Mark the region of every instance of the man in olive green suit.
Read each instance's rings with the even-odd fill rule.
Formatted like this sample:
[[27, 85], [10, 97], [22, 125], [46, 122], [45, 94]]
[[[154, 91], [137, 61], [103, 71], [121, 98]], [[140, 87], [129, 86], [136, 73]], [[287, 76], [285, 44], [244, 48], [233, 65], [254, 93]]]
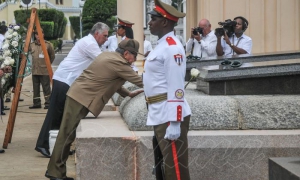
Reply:
[[[46, 64], [45, 62], [44, 53], [42, 49], [39, 37], [36, 30], [35, 30], [34, 35], [34, 36], [36, 40], [30, 44], [30, 49], [32, 57], [32, 72], [33, 94], [33, 105], [28, 108], [32, 109], [41, 108], [40, 89], [40, 84], [42, 85], [45, 101], [45, 105], [44, 109], [48, 109], [51, 92], [50, 81], [50, 79]], [[51, 43], [45, 40], [48, 56], [49, 54], [50, 62], [51, 63], [53, 62], [55, 58], [55, 54], [54, 49]]]
[[127, 96], [134, 97], [144, 90], [139, 90], [131, 92], [121, 86], [127, 81], [128, 81], [140, 87], [143, 87], [142, 78], [135, 73], [130, 66], [136, 59], [139, 47], [139, 43], [135, 40], [130, 39], [122, 40], [119, 44], [116, 52], [102, 52], [93, 62], [75, 81], [71, 86], [67, 94], [65, 105], [65, 108], [58, 136], [48, 166], [45, 176], [51, 179], [56, 179], [73, 180], [73, 178], [66, 177], [66, 162], [68, 157], [71, 144], [75, 139], [75, 132], [80, 120], [84, 118], [88, 113], [90, 111], [96, 118], [103, 109], [105, 105], [115, 92], [119, 93], [123, 97]]

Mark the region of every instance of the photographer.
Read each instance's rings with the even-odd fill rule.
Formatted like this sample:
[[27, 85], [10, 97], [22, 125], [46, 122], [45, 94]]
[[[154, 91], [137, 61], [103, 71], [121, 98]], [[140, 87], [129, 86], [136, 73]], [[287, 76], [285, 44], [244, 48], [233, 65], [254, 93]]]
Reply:
[[191, 55], [201, 57], [199, 58], [205, 57], [209, 57], [216, 56], [216, 49], [217, 39], [214, 33], [215, 32], [211, 30], [211, 26], [210, 22], [206, 19], [202, 19], [199, 23], [198, 28], [192, 28], [191, 31], [191, 36], [187, 43], [186, 44], [186, 52], [191, 52]]
[[216, 51], [218, 56], [226, 55], [243, 54], [251, 54], [252, 46], [252, 39], [244, 34], [248, 26], [248, 20], [243, 17], [239, 16], [234, 18], [234, 21], [236, 21], [236, 25], [233, 27], [234, 31], [234, 33], [232, 36], [228, 37], [228, 33], [224, 28], [225, 33], [224, 34], [223, 39], [220, 38], [222, 37], [220, 34], [216, 33], [217, 38], [217, 42]]

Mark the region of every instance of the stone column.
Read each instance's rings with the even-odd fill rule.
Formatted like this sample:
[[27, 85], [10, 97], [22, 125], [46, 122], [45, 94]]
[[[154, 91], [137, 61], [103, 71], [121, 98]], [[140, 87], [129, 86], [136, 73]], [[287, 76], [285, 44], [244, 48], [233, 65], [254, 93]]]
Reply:
[[[144, 49], [143, 44], [144, 46], [144, 41], [143, 37], [144, 29], [143, 22], [144, 24], [144, 11], [143, 13], [144, 7], [144, 0], [117, 0], [117, 17], [135, 23], [132, 27], [133, 29], [134, 35], [134, 39], [138, 41], [140, 45], [139, 50], [139, 52], [143, 54]], [[134, 64], [139, 68], [139, 72], [143, 72], [142, 65], [143, 56], [139, 55], [138, 54], [137, 60]]]

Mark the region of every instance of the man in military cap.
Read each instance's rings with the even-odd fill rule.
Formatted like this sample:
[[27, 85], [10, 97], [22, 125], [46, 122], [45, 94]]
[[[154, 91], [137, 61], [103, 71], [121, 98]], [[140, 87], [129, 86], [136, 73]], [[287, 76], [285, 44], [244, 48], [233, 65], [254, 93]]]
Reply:
[[186, 60], [185, 51], [182, 45], [178, 39], [174, 34], [173, 30], [175, 25], [179, 18], [185, 17], [185, 14], [178, 11], [173, 7], [158, 0], [155, 0], [155, 8], [150, 12], [151, 18], [150, 22], [148, 23], [151, 34], [158, 36], [158, 43], [154, 50], [148, 55], [145, 64], [145, 70], [143, 77], [144, 89], [149, 110], [147, 120], [147, 125], [154, 126], [154, 132], [164, 160], [164, 175], [166, 180], [177, 180], [181, 179], [188, 180], [190, 179], [188, 164], [188, 149], [187, 134], [189, 129], [189, 125], [191, 110], [184, 96], [185, 92], [184, 89], [186, 66]]
[[[40, 85], [42, 85], [45, 101], [45, 105], [44, 109], [48, 109], [50, 102], [51, 89], [50, 86], [50, 79], [46, 65], [44, 54], [46, 52], [43, 52], [40, 41], [40, 40], [36, 30], [34, 33], [35, 41], [31, 43], [29, 51], [31, 51], [32, 57], [32, 73], [33, 95], [33, 105], [28, 108], [31, 109], [41, 108], [40, 89]], [[54, 62], [55, 56], [55, 52], [53, 46], [50, 42], [46, 41], [45, 42], [48, 54], [50, 59], [50, 63]]]
[[134, 97], [144, 90], [138, 90], [131, 92], [121, 86], [127, 81], [128, 81], [140, 87], [143, 87], [142, 80], [131, 68], [130, 66], [136, 59], [139, 47], [139, 43], [135, 40], [127, 39], [119, 43], [118, 47], [115, 52], [102, 52], [90, 65], [75, 81], [71, 86], [67, 94], [64, 112], [58, 136], [48, 166], [48, 170], [45, 175], [52, 180], [64, 179], [65, 180], [73, 180], [73, 178], [66, 177], [66, 162], [68, 158], [70, 147], [75, 138], [75, 131], [81, 119], [82, 119], [90, 112], [96, 117], [100, 114], [105, 105], [115, 92], [119, 93], [123, 97], [127, 96]]

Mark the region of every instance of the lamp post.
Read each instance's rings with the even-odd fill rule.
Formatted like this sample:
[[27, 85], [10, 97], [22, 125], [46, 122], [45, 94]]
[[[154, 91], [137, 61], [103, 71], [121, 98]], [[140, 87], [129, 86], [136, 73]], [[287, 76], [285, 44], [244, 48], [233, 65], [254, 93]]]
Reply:
[[39, 10], [40, 8], [40, 0], [39, 1]]

